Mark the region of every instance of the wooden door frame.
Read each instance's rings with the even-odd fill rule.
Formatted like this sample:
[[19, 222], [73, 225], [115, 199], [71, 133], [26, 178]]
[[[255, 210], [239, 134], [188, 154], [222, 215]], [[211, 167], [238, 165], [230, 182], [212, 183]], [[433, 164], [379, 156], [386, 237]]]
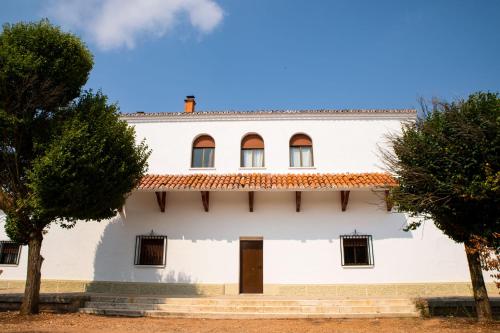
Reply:
[[[241, 292], [242, 288], [241, 282], [242, 277], [241, 276], [242, 271], [241, 260], [241, 241], [262, 241], [262, 284], [264, 290], [264, 288], [264, 237], [260, 236], [240, 236], [238, 246], [238, 294], [246, 294]], [[265, 291], [263, 290], [261, 294], [265, 293], [263, 292]], [[255, 294], [258, 295], [258, 293]]]

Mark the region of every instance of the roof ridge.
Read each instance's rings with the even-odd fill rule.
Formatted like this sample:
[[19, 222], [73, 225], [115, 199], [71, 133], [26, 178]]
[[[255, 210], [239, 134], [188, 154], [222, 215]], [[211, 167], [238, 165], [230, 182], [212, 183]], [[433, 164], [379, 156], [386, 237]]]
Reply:
[[267, 114], [328, 114], [351, 113], [406, 113], [411, 114], [417, 112], [416, 109], [404, 108], [389, 108], [387, 109], [267, 109], [245, 110], [235, 110], [231, 109], [227, 110], [203, 110], [190, 113], [182, 112], [143, 112], [141, 111], [132, 113], [122, 112], [119, 114], [124, 117], [144, 117], [167, 116], [176, 116], [195, 117], [201, 115], [244, 115]]

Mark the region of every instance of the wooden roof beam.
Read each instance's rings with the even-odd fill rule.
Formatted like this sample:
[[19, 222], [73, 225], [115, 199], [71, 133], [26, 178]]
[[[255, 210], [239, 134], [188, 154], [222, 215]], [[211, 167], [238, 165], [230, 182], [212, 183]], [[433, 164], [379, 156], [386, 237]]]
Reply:
[[166, 204], [166, 191], [157, 192], [159, 191], [155, 192], [157, 202], [161, 212], [165, 212]]
[[300, 212], [301, 208], [301, 192], [299, 191], [294, 192], [296, 193], [296, 212]]
[[343, 212], [346, 211], [347, 206], [348, 204], [350, 191], [342, 191], [340, 192], [341, 198], [341, 207]]
[[249, 193], [248, 191], [249, 208], [249, 212], [253, 212], [254, 210], [254, 191], [250, 191]]
[[209, 212], [209, 191], [201, 191], [202, 202], [203, 204], [204, 210], [205, 212]]

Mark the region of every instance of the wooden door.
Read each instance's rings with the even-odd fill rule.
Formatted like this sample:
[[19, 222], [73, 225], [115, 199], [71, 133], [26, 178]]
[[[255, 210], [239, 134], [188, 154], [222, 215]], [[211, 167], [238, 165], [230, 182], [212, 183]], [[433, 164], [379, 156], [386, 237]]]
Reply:
[[263, 293], [263, 240], [240, 240], [240, 293]]

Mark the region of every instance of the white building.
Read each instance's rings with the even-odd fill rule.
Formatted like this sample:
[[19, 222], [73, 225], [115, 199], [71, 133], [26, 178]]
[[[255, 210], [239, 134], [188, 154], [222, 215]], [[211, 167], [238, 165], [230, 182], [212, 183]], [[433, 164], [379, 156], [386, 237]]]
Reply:
[[[391, 296], [460, 295], [470, 295], [470, 278], [463, 246], [454, 243], [428, 222], [416, 231], [404, 232], [409, 219], [403, 214], [395, 212], [385, 200], [385, 192], [395, 181], [383, 172], [378, 146], [386, 146], [386, 134], [400, 131], [402, 122], [415, 120], [415, 110], [329, 110], [226, 112], [194, 112], [194, 98], [187, 98], [185, 112], [148, 114], [140, 113], [123, 115], [123, 119], [136, 128], [137, 140], [145, 139], [152, 152], [149, 162], [149, 174], [128, 199], [123, 213], [108, 221], [81, 223], [69, 231], [53, 224], [45, 237], [43, 245], [42, 288], [47, 291], [79, 291], [139, 293], [211, 294], [263, 293], [273, 295]], [[17, 256], [18, 247], [3, 243], [0, 270], [0, 288], [20, 288], [26, 275], [27, 248], [22, 248]], [[0, 241], [8, 240], [0, 221]]]

